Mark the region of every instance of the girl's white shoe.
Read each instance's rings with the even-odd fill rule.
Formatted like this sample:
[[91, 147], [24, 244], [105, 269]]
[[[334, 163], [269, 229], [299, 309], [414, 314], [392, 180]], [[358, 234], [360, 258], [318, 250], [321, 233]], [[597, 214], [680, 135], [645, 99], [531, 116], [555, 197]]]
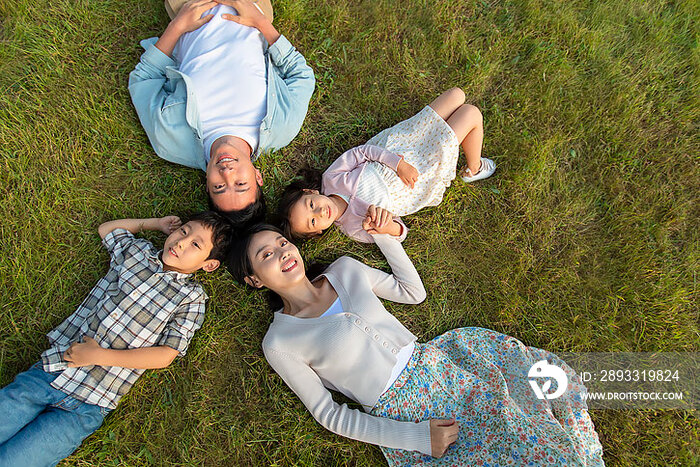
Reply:
[[490, 159], [481, 157], [480, 162], [481, 160], [481, 167], [479, 171], [474, 175], [472, 175], [470, 169], [466, 168], [463, 172], [462, 179], [465, 183], [469, 183], [473, 182], [490, 177], [494, 173], [496, 169], [496, 165], [494, 161]]

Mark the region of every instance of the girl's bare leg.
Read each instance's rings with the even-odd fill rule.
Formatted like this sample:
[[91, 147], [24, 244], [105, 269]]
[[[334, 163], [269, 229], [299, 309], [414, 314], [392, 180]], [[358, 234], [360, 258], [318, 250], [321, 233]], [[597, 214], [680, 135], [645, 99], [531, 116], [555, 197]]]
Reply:
[[459, 88], [455, 87], [444, 92], [428, 105], [446, 121], [461, 105], [465, 103], [465, 93]]
[[464, 151], [467, 162], [467, 166], [473, 175], [479, 171], [481, 166], [481, 152], [483, 140], [483, 118], [477, 107], [465, 103], [465, 93], [459, 88], [455, 87], [446, 91], [429, 104], [450, 126], [455, 133]]
[[478, 108], [470, 104], [463, 104], [458, 107], [449, 117], [446, 121], [455, 133], [465, 154], [468, 168], [472, 175], [477, 174], [481, 167], [481, 153], [484, 133], [483, 130], [483, 118], [481, 113]]

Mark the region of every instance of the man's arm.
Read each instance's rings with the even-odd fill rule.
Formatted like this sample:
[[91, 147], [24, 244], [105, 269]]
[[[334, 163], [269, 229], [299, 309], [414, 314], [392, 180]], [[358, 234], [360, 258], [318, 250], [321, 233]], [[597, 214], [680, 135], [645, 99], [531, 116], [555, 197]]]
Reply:
[[168, 25], [166, 29], [155, 45], [160, 50], [167, 55], [171, 56], [177, 42], [182, 35], [188, 32], [194, 31], [212, 19], [214, 15], [212, 14], [202, 17], [203, 13], [217, 5], [217, 2], [210, 0], [191, 0], [182, 6], [177, 15]]
[[195, 29], [211, 19], [211, 15], [200, 18], [202, 13], [217, 3], [203, 0], [193, 0], [182, 7], [175, 19], [171, 21], [161, 38], [144, 40], [141, 44], [145, 50], [135, 68], [129, 75], [128, 87], [136, 112], [153, 148], [158, 156], [171, 162], [204, 170], [206, 165], [201, 154], [202, 148], [186, 118], [186, 99], [176, 99], [174, 103], [169, 103], [169, 99], [174, 93], [183, 91], [174, 82], [166, 78], [166, 70], [177, 65], [170, 56], [180, 36], [190, 30]]
[[69, 367], [77, 367], [93, 365], [110, 366], [138, 369], [156, 369], [168, 367], [178, 354], [178, 350], [165, 346], [157, 346], [124, 350], [118, 350], [102, 348], [95, 340], [86, 336], [83, 343], [73, 343], [63, 356]]
[[98, 233], [103, 240], [111, 231], [119, 228], [124, 229], [134, 234], [138, 233], [145, 230], [158, 230], [168, 235], [174, 231], [182, 225], [181, 220], [176, 216], [167, 216], [160, 218], [138, 219], [124, 219], [109, 221], [102, 224], [98, 227]]
[[249, 0], [217, 0], [217, 2], [235, 8], [239, 15], [226, 14], [222, 14], [222, 18], [231, 21], [235, 22], [244, 26], [251, 27], [258, 29], [271, 47], [281, 36], [271, 22], [254, 3]]
[[273, 65], [280, 71], [280, 75], [288, 89], [291, 96], [301, 104], [307, 105], [314, 89], [315, 81], [313, 70], [307, 64], [302, 54], [295, 50], [288, 40], [279, 33], [268, 18], [261, 13], [250, 0], [215, 0], [218, 2], [235, 8], [239, 15], [223, 14], [221, 18], [236, 22], [245, 26], [253, 27], [259, 30], [269, 44], [269, 52]]

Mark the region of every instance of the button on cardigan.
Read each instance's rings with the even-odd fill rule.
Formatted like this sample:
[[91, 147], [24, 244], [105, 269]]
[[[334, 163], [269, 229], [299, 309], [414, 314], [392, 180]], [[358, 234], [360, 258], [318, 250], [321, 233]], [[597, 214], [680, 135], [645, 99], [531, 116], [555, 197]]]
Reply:
[[365, 442], [393, 448], [418, 451], [431, 455], [430, 428], [428, 420], [419, 423], [399, 421], [377, 417], [335, 402], [327, 388], [334, 389], [360, 403], [366, 412], [371, 410], [381, 395], [389, 379], [400, 349], [410, 343], [416, 341], [416, 337], [385, 309], [380, 298], [402, 303], [419, 303], [425, 299], [426, 293], [418, 273], [403, 249], [401, 243], [389, 235], [375, 235], [373, 239], [387, 259], [392, 270], [392, 275], [375, 269], [349, 257], [341, 257], [328, 267], [324, 274], [339, 296], [344, 313], [314, 318], [298, 318], [278, 311], [263, 341], [263, 349], [268, 362], [297, 395], [319, 423], [334, 433]]

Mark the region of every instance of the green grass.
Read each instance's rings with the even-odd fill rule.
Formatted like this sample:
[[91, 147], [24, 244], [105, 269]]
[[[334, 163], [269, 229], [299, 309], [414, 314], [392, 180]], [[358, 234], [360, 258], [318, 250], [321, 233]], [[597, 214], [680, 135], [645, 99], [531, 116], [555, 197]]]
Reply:
[[[426, 0], [387, 1], [282, 0], [275, 3], [276, 25], [305, 55], [317, 74], [317, 87], [303, 131], [289, 147], [260, 161], [270, 198], [304, 160], [323, 168], [343, 151], [412, 114], [449, 86], [460, 86], [485, 115], [485, 154], [498, 162], [497, 176], [471, 186], [455, 183], [440, 206], [406, 218], [411, 231], [405, 246], [425, 281], [430, 297], [420, 306], [387, 305], [423, 341], [457, 326], [482, 326], [513, 335], [528, 344], [554, 351], [698, 351], [699, 193], [700, 54], [697, 47], [700, 4], [692, 1]], [[161, 33], [168, 21], [160, 0], [12, 0], [0, 3], [0, 317], [0, 386], [33, 363], [47, 344], [44, 334], [71, 313], [107, 268], [95, 227], [112, 218], [182, 214], [206, 207], [201, 173], [166, 163], [154, 156], [131, 105], [125, 82], [140, 53], [138, 40]], [[379, 465], [384, 461], [379, 448], [335, 436], [318, 425], [265, 362], [259, 345], [271, 318], [263, 297], [235, 285], [227, 272], [200, 276], [211, 298], [205, 322], [185, 357], [163, 371], [147, 372], [104, 424], [64, 465]], [[593, 411], [609, 466], [698, 465], [700, 424], [694, 412], [638, 411]], [[331, 259], [346, 253], [384, 267], [378, 249], [354, 244], [336, 232], [306, 248], [307, 258]]]

